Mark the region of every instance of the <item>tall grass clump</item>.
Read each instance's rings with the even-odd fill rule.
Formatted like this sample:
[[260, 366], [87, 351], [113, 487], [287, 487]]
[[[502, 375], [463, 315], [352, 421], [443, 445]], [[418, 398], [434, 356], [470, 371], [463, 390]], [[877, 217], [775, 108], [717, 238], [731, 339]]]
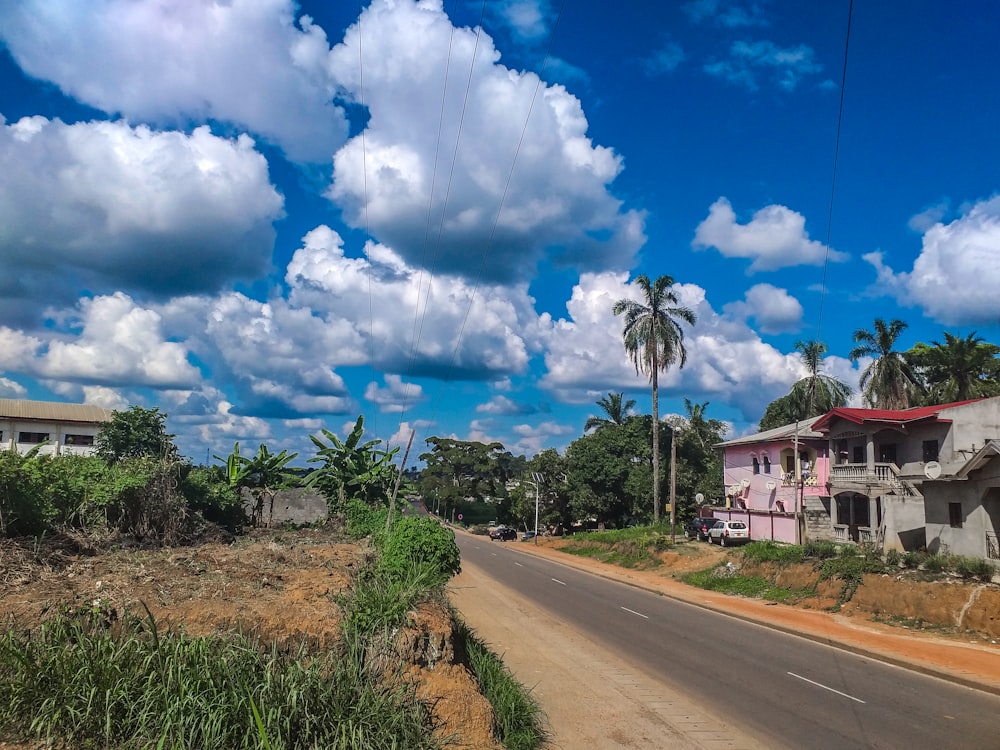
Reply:
[[40, 740], [59, 746], [87, 748], [243, 748], [363, 750], [370, 748], [437, 748], [440, 744], [432, 737], [429, 713], [406, 683], [370, 674], [357, 647], [340, 654], [310, 657], [302, 652], [289, 655], [243, 636], [193, 638], [179, 632], [159, 632], [152, 617], [142, 620], [127, 615], [111, 629], [91, 619], [60, 616], [31, 631], [8, 630], [0, 639], [0, 732], [9, 737]]
[[806, 542], [803, 548], [805, 557], [823, 560], [838, 557], [840, 547], [833, 542], [824, 540], [815, 540]]
[[840, 548], [839, 556], [824, 559], [820, 567], [820, 581], [831, 579], [838, 579], [844, 583], [837, 602], [838, 606], [842, 605], [850, 600], [862, 582], [865, 574], [885, 572], [886, 568], [885, 564], [877, 550], [869, 547], [858, 547], [847, 546]]
[[480, 687], [480, 691], [491, 705], [494, 711], [494, 736], [507, 750], [535, 750], [544, 746], [547, 739], [547, 733], [544, 728], [544, 714], [537, 700], [511, 674], [500, 658], [493, 653], [461, 620], [456, 618], [458, 625], [458, 640], [463, 646], [468, 658], [470, 668]]
[[756, 562], [774, 562], [782, 564], [792, 564], [801, 562], [805, 556], [803, 548], [797, 545], [780, 544], [771, 540], [752, 541], [743, 547], [741, 554], [745, 560]]
[[454, 532], [428, 516], [406, 516], [394, 521], [387, 535], [375, 539], [381, 555], [379, 567], [390, 575], [407, 576], [412, 566], [427, 567], [443, 582], [460, 571], [461, 555], [454, 537]]

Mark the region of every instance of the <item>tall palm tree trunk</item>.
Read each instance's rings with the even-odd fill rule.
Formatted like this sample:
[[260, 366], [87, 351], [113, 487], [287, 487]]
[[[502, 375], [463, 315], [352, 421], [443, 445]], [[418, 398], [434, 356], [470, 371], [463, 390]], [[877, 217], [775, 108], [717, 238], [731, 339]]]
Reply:
[[660, 474], [659, 463], [659, 450], [658, 429], [659, 425], [658, 412], [658, 364], [654, 353], [652, 360], [652, 414], [653, 418], [652, 433], [653, 440], [652, 461], [653, 483], [653, 510], [654, 524], [658, 524], [660, 520], [660, 487], [659, 478]]

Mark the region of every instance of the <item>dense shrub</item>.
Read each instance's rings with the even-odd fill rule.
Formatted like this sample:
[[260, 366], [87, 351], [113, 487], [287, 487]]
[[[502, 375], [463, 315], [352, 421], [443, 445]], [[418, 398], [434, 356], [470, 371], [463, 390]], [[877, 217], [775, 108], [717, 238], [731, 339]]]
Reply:
[[179, 490], [191, 509], [201, 514], [206, 520], [219, 525], [235, 533], [239, 533], [249, 520], [246, 513], [244, 503], [237, 489], [229, 484], [221, 466], [187, 466], [182, 467]]
[[919, 568], [927, 557], [926, 553], [918, 551], [907, 551], [903, 557], [903, 564], [906, 568], [913, 569]]
[[784, 564], [800, 563], [804, 558], [804, 551], [801, 546], [777, 543], [771, 540], [762, 540], [749, 543], [742, 550], [742, 555], [745, 559], [760, 562], [776, 562]]
[[886, 552], [885, 559], [886, 565], [890, 567], [898, 567], [903, 560], [903, 554], [897, 550], [893, 549]]
[[839, 553], [838, 545], [830, 541], [808, 541], [804, 546], [804, 556], [812, 558], [816, 558], [821, 560], [836, 557]]
[[344, 505], [348, 534], [358, 539], [375, 535], [384, 531], [388, 509], [384, 507], [374, 507], [359, 499], [350, 499]]
[[430, 564], [435, 574], [443, 580], [448, 578], [460, 571], [460, 552], [454, 538], [454, 532], [442, 526], [435, 520], [426, 516], [405, 516], [394, 522], [389, 533], [379, 544], [381, 555], [380, 567], [392, 575], [404, 575], [413, 565]]
[[992, 564], [985, 559], [960, 556], [954, 556], [951, 561], [951, 566], [954, 571], [963, 578], [971, 580], [977, 580], [983, 582], [990, 582], [996, 570]]

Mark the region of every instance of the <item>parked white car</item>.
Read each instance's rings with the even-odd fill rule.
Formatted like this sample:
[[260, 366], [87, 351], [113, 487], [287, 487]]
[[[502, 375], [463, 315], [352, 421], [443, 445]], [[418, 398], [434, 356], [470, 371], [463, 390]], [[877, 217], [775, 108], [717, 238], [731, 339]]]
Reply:
[[736, 520], [719, 520], [708, 530], [708, 539], [709, 543], [717, 543], [724, 547], [732, 545], [746, 543], [750, 541], [749, 530], [747, 524], [742, 521]]

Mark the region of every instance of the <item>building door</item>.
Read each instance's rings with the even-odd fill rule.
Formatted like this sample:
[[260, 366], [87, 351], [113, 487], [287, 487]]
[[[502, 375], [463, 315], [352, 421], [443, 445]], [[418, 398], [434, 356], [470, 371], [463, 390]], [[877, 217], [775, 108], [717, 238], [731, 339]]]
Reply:
[[879, 444], [879, 454], [878, 463], [887, 463], [896, 464], [896, 443]]

